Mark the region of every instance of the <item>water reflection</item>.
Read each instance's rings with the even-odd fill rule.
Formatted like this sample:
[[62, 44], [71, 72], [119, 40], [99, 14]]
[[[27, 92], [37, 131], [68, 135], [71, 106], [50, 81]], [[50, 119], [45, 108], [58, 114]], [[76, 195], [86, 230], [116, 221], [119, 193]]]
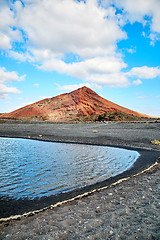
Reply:
[[79, 187], [92, 184], [106, 179], [119, 174], [130, 168], [139, 156], [139, 152], [122, 149], [103, 146], [84, 145], [46, 142], [26, 139], [6, 138], [0, 138], [0, 196], [9, 196], [17, 199], [27, 197], [31, 199], [37, 197], [46, 196], [72, 190]]

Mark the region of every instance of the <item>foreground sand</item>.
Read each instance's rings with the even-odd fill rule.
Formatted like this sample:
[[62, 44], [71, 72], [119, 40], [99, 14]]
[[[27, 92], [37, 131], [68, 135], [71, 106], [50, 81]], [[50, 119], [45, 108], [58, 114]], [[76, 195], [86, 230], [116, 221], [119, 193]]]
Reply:
[[[160, 239], [160, 187], [159, 182], [160, 164], [158, 163], [152, 168], [146, 172], [137, 176], [132, 176], [127, 180], [104, 190], [97, 191], [90, 195], [64, 204], [56, 208], [50, 209], [32, 216], [19, 218], [19, 220], [15, 220], [4, 222], [0, 224], [1, 239], [90, 239], [137, 239], [141, 240], [146, 239]], [[152, 146], [150, 140], [159, 136], [160, 131], [159, 124], [136, 124], [134, 125], [112, 124], [108, 127], [105, 125], [78, 125], [78, 128], [74, 125], [57, 125], [47, 126], [47, 124], [42, 126], [34, 125], [27, 126], [23, 125], [19, 126], [8, 124], [6, 127], [5, 123], [0, 130], [0, 136], [17, 136], [21, 133], [25, 134], [29, 136], [33, 134], [34, 139], [43, 137], [34, 134], [42, 135], [46, 133], [45, 140], [54, 140], [53, 138], [63, 141], [68, 139], [80, 142], [96, 143], [99, 139], [100, 143], [104, 144], [110, 141], [110, 145], [128, 146], [155, 149], [159, 150], [158, 146]], [[128, 132], [128, 139], [125, 138]], [[49, 130], [47, 136], [47, 127]]]

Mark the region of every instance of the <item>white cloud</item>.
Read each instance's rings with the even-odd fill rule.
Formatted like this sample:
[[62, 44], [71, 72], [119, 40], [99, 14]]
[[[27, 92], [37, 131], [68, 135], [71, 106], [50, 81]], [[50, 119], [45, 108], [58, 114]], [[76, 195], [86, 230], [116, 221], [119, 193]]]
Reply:
[[90, 74], [99, 74], [119, 72], [121, 71], [121, 69], [127, 66], [123, 61], [122, 59], [117, 57], [111, 56], [107, 56], [105, 57], [96, 57], [91, 59], [87, 59], [86, 61], [77, 62], [73, 63], [66, 63], [61, 60], [58, 60], [54, 59], [46, 61], [41, 68], [51, 71], [52, 70], [56, 70], [61, 73], [66, 73], [72, 76], [79, 78], [88, 78]]
[[26, 76], [25, 75], [19, 76], [18, 75], [15, 71], [10, 72], [5, 69], [4, 67], [0, 67], [0, 98], [7, 98], [9, 93], [20, 93], [20, 92], [17, 88], [13, 87], [9, 87], [5, 84], [7, 84], [7, 82], [18, 81], [23, 81]]
[[[55, 71], [85, 80], [92, 77], [93, 74], [102, 74], [102, 75], [110, 73], [117, 73], [121, 71], [121, 69], [127, 66], [123, 61], [121, 57], [116, 54], [116, 42], [126, 38], [126, 34], [119, 25], [119, 19], [118, 15], [115, 15], [115, 8], [111, 7], [106, 9], [99, 6], [96, 0], [87, 0], [86, 3], [82, 1], [80, 2], [73, 0], [42, 0], [40, 1], [24, 1], [24, 7], [18, 0], [14, 5], [14, 10], [16, 18], [17, 27], [23, 30], [27, 38], [27, 52], [16, 52], [12, 49], [9, 53], [9, 55], [20, 61], [29, 61], [37, 64], [37, 67], [49, 71]], [[68, 54], [73, 54], [73, 60], [67, 58]]]
[[[96, 1], [89, 0], [85, 3], [71, 0], [43, 0], [41, 1], [34, 1], [30, 4], [26, 3], [25, 7], [19, 8], [19, 16], [18, 14], [19, 22], [19, 27], [25, 30], [30, 42], [38, 49], [48, 49], [58, 55], [63, 54], [67, 52], [73, 52], [79, 55], [84, 58], [87, 58], [95, 55], [96, 54], [103, 54], [108, 53], [108, 49], [113, 49], [112, 46], [117, 40], [123, 39], [126, 35], [120, 28], [116, 22], [112, 17], [113, 12], [104, 9], [97, 6]], [[105, 18], [106, 15], [109, 18]]]
[[145, 79], [152, 79], [158, 76], [160, 76], [160, 68], [158, 67], [150, 67], [145, 66], [141, 67], [135, 67], [131, 69], [132, 70], [125, 75], [132, 76], [134, 76]]
[[135, 80], [134, 80], [132, 84], [136, 86], [142, 84], [142, 81], [139, 79]]
[[25, 53], [21, 52], [21, 53], [14, 51], [10, 50], [8, 53], [9, 57], [11, 57], [19, 61], [23, 62], [28, 61], [33, 62], [31, 55], [29, 53]]
[[101, 0], [100, 2], [102, 7], [107, 8], [109, 7], [112, 2], [113, 4], [113, 1], [111, 0]]
[[107, 57], [93, 58], [85, 61], [73, 63], [68, 64], [60, 60], [56, 60], [48, 61], [42, 66], [43, 69], [50, 70], [56, 70], [60, 73], [65, 73], [67, 74], [81, 79], [99, 84], [112, 86], [118, 86], [125, 87], [129, 85], [129, 81], [126, 76], [122, 73], [121, 74], [121, 69], [127, 66], [120, 57], [108, 56]]
[[8, 98], [8, 94], [2, 93], [0, 93], [0, 99], [7, 99]]
[[0, 83], [0, 99], [3, 99], [8, 98], [8, 94], [11, 93], [17, 93], [17, 94], [21, 92], [16, 88], [14, 87], [8, 87], [5, 85]]
[[[144, 26], [147, 22], [150, 26], [151, 31], [154, 33], [160, 33], [160, 13], [159, 15], [160, 7], [160, 1], [158, 0], [124, 0], [118, 1], [120, 0], [114, 0], [114, 3], [119, 7], [123, 8], [123, 10], [126, 14], [126, 16], [131, 23], [132, 23], [136, 21], [140, 22], [144, 24]], [[152, 19], [146, 19], [146, 16], [148, 16]], [[156, 38], [156, 34], [155, 35]]]
[[61, 86], [58, 84], [56, 84], [58, 88], [58, 90], [65, 91], [69, 92], [75, 90], [84, 86], [88, 87], [89, 88], [95, 89], [96, 88], [100, 89], [102, 88], [98, 85], [96, 84], [84, 83], [80, 83], [82, 84], [78, 84], [68, 85]]
[[2, 32], [0, 32], [0, 48], [3, 49], [7, 49], [11, 48], [10, 39], [7, 35]]
[[154, 46], [156, 41], [160, 40], [160, 36], [155, 33], [150, 33], [149, 37], [151, 40], [150, 45]]
[[25, 79], [26, 75], [18, 76], [17, 72], [13, 71], [10, 72], [5, 69], [4, 67], [0, 67], [0, 83], [15, 81], [23, 81]]
[[89, 81], [97, 83], [103, 85], [108, 85], [112, 87], [126, 87], [130, 85], [130, 81], [129, 80], [125, 75], [126, 74], [120, 73], [112, 73], [108, 74], [94, 74], [87, 77], [87, 81]]
[[128, 51], [126, 52], [132, 53], [130, 54], [136, 53], [136, 47], [133, 48], [133, 47], [129, 49], [125, 49]]
[[[149, 68], [145, 66], [140, 68], [134, 68], [128, 73], [124, 74], [123, 69], [127, 67], [121, 56], [117, 54], [117, 48], [116, 43], [121, 40], [127, 38], [126, 34], [122, 28], [129, 20], [132, 23], [136, 21], [140, 22], [145, 25], [146, 23], [150, 24], [150, 30], [151, 45], [158, 39], [157, 33], [160, 33], [160, 17], [159, 13], [160, 5], [160, 0], [91, 0], [84, 1], [68, 0], [23, 0], [23, 4], [18, 0], [12, 3], [8, 6], [6, 0], [1, 0], [0, 5], [0, 18], [4, 20], [0, 22], [0, 48], [8, 51], [8, 55], [20, 61], [28, 61], [34, 64], [39, 68], [48, 71], [55, 71], [75, 77], [87, 82], [95, 83], [105, 85], [127, 87], [130, 83], [129, 78], [135, 76], [139, 78], [153, 78], [159, 75], [160, 68]], [[22, 41], [23, 49], [16, 51], [12, 43], [16, 41]], [[139, 80], [134, 80], [132, 84], [137, 85], [143, 83]], [[135, 48], [125, 49], [132, 54], [135, 52]], [[116, 14], [116, 9], [112, 3], [117, 7], [123, 10]], [[147, 20], [146, 16], [150, 17]], [[21, 32], [23, 32], [23, 39]], [[14, 75], [12, 71], [11, 75]], [[143, 31], [145, 37], [146, 35]]]
[[1, 0], [0, 3], [0, 20], [1, 18], [0, 25], [0, 49], [7, 50], [7, 49], [11, 49], [12, 45], [12, 42], [16, 40], [16, 41], [20, 41], [22, 37], [21, 36], [21, 32], [17, 29], [13, 27], [16, 25], [16, 21], [14, 16], [14, 12], [10, 10], [9, 6], [7, 5], [7, 1], [3, 0]]

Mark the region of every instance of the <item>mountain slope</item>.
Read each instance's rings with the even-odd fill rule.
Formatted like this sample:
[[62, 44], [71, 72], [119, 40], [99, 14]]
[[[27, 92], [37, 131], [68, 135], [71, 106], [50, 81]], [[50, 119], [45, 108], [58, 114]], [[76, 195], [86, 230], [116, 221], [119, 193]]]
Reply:
[[10, 118], [26, 120], [36, 120], [61, 121], [71, 121], [79, 118], [85, 116], [90, 116], [94, 114], [102, 114], [106, 112], [118, 112], [116, 111], [127, 113], [125, 114], [130, 114], [141, 117], [146, 116], [139, 113], [128, 109], [113, 103], [103, 98], [87, 87], [83, 87], [69, 93], [63, 94], [57, 96], [52, 98], [48, 98], [16, 110], [10, 113], [2, 114], [0, 118]]

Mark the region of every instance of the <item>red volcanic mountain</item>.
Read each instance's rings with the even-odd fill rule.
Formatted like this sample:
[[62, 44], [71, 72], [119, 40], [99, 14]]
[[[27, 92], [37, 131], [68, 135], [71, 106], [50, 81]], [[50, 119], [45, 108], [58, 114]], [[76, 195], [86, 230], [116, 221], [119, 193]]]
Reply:
[[75, 120], [81, 117], [86, 116], [90, 116], [94, 114], [102, 114], [106, 112], [122, 112], [128, 114], [134, 115], [135, 116], [144, 117], [145, 115], [139, 113], [128, 109], [113, 103], [103, 98], [87, 87], [83, 87], [69, 93], [63, 94], [57, 96], [52, 98], [48, 98], [35, 103], [31, 104], [9, 113], [2, 114], [0, 118], [9, 118], [25, 120], [39, 120], [56, 121], [56, 122], [60, 121], [65, 122]]

